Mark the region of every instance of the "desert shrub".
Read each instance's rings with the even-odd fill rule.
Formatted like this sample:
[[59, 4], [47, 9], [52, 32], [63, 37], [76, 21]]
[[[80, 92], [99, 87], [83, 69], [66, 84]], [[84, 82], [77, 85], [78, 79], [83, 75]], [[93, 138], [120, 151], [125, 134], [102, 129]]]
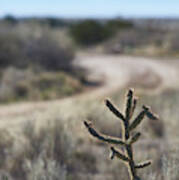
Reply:
[[162, 49], [166, 40], [166, 32], [160, 31], [151, 31], [147, 29], [143, 29], [138, 27], [134, 27], [132, 28], [122, 29], [122, 28], [116, 32], [115, 36], [110, 39], [110, 40], [106, 42], [105, 47], [106, 50], [105, 51], [109, 53], [117, 52], [117, 50], [120, 54], [121, 52], [128, 53], [134, 52], [137, 49], [143, 49], [147, 47], [151, 46], [155, 49], [157, 48], [161, 48]]
[[[0, 133], [1, 137], [0, 142], [0, 167], [1, 171], [2, 169], [7, 167], [7, 163], [6, 163], [9, 157], [10, 155], [11, 157], [11, 150], [13, 146], [12, 135], [6, 130], [1, 129]], [[0, 176], [1, 175], [4, 173], [0, 172]]]
[[73, 152], [73, 148], [75, 148], [75, 139], [70, 132], [65, 124], [63, 124], [63, 120], [59, 119], [55, 119], [51, 124], [49, 121], [48, 127], [46, 126], [42, 127], [38, 132], [32, 122], [27, 123], [24, 127], [23, 131], [29, 145], [27, 148], [29, 151], [25, 154], [31, 159], [36, 159], [39, 155], [44, 153], [47, 157], [55, 159], [57, 162], [63, 164], [61, 165], [66, 165], [69, 159], [68, 158]]
[[58, 70], [63, 70], [68, 71], [72, 70], [72, 63], [74, 56], [74, 52], [69, 44], [65, 44], [65, 38], [59, 38], [56, 31], [44, 26], [42, 26], [31, 24], [25, 25], [27, 24], [13, 26], [13, 31], [11, 25], [5, 25], [0, 32], [0, 67], [3, 68], [10, 66], [14, 66], [18, 68], [26, 68], [30, 66], [39, 66], [47, 70], [57, 71]]
[[17, 36], [15, 34], [11, 33], [1, 33], [0, 36], [0, 67], [3, 68], [9, 66], [9, 65], [14, 66], [22, 66], [24, 64], [25, 60], [24, 42]]
[[[12, 160], [7, 163], [11, 164], [8, 170], [9, 174], [15, 179], [22, 180], [20, 179], [35, 180], [33, 179], [39, 180], [43, 178], [45, 180], [71, 179], [71, 177], [76, 177], [83, 173], [89, 172], [96, 173], [96, 165], [95, 167], [96, 159], [96, 155], [95, 150], [92, 154], [90, 151], [86, 152], [87, 145], [84, 152], [84, 147], [79, 146], [77, 137], [71, 132], [71, 126], [66, 125], [65, 119], [60, 118], [58, 119], [53, 119], [45, 125], [38, 127], [31, 121], [27, 121], [24, 125], [22, 131], [21, 137], [26, 141], [12, 156]], [[82, 177], [78, 179], [83, 179]]]
[[80, 82], [77, 79], [73, 78], [65, 73], [61, 72], [57, 73], [42, 73], [38, 76], [33, 79], [31, 85], [32, 83], [32, 86], [39, 90], [41, 95], [41, 99], [50, 99], [67, 96], [72, 95], [81, 91], [82, 90], [82, 86]]
[[[14, 136], [10, 135], [9, 131], [1, 130], [0, 151], [0, 160], [1, 158], [0, 167], [1, 169], [0, 174], [0, 178], [4, 179], [8, 178], [8, 180], [14, 179], [23, 180], [42, 180], [40, 179], [49, 180], [59, 180], [57, 179], [65, 180], [67, 176], [67, 169], [70, 165], [70, 160], [69, 158], [72, 154], [75, 147], [75, 140], [71, 138], [73, 137], [70, 132], [71, 131], [67, 131], [67, 127], [59, 120], [55, 120], [54, 124], [51, 124], [43, 127], [37, 130], [34, 124], [29, 122], [25, 123], [22, 132], [21, 137], [16, 140]], [[17, 147], [17, 143], [21, 143], [22, 148]]]
[[26, 180], [42, 180], [40, 179], [47, 180], [66, 180], [67, 175], [66, 174], [66, 168], [59, 164], [54, 160], [50, 159], [46, 159], [45, 162], [40, 155], [34, 162], [26, 162], [28, 171]]
[[[33, 74], [31, 71], [27, 70], [20, 70], [16, 68], [10, 67], [5, 70], [4, 71], [2, 74], [0, 88], [0, 101], [2, 102], [6, 102], [14, 100], [17, 98], [22, 97], [27, 95], [28, 87], [26, 87], [24, 86], [28, 86], [28, 82], [33, 78]], [[23, 89], [18, 86], [23, 86]], [[23, 85], [21, 84], [24, 83]]]
[[50, 180], [55, 180], [59, 179], [66, 180], [67, 171], [71, 166], [69, 156], [71, 158], [76, 145], [75, 140], [66, 126], [62, 123], [60, 119], [54, 121], [46, 126], [42, 127], [38, 130], [32, 122], [28, 122], [24, 125], [23, 129], [23, 133], [22, 135], [25, 139], [26, 144], [22, 146], [19, 152], [16, 152], [16, 154], [13, 154], [13, 160], [11, 161], [11, 165], [9, 171], [12, 177], [16, 179], [38, 180], [42, 179], [47, 180], [52, 179]]
[[70, 30], [70, 34], [71, 34], [73, 39], [78, 43], [81, 45], [83, 45], [87, 46], [97, 44], [103, 41], [108, 38], [108, 32], [100, 22], [93, 20], [86, 20], [75, 24], [71, 26]]
[[72, 64], [71, 64], [74, 57], [74, 53], [72, 49], [64, 47], [58, 43], [59, 42], [54, 39], [44, 34], [43, 36], [37, 39], [35, 39], [28, 43], [27, 54], [29, 58], [29, 63], [40, 66], [41, 67], [47, 70], [51, 70], [55, 71], [60, 70], [70, 71], [72, 68]]
[[0, 101], [2, 102], [6, 102], [24, 100], [43, 100], [59, 98], [72, 95], [82, 91], [83, 87], [79, 80], [63, 72], [35, 72], [31, 69], [23, 70], [11, 67], [5, 70], [2, 74], [0, 88]]

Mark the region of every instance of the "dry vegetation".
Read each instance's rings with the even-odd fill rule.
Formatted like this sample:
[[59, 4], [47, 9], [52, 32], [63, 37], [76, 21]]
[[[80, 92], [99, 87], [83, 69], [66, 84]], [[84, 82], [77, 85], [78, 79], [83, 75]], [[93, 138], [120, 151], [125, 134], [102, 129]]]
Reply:
[[31, 21], [20, 22], [15, 24], [4, 21], [0, 21], [0, 102], [6, 102], [30, 100], [43, 100], [59, 98], [79, 93], [84, 89], [80, 78], [83, 73], [80, 74], [73, 66], [73, 61], [75, 57], [75, 52], [71, 40], [67, 34], [66, 28], [53, 28], [46, 23], [42, 24], [33, 20]]
[[79, 79], [78, 79], [72, 76], [65, 72], [48, 72], [46, 71], [36, 72], [32, 69], [22, 70], [16, 68], [10, 67], [5, 70], [1, 78], [0, 95], [0, 101], [3, 102], [27, 101], [32, 100], [36, 101], [41, 100], [46, 100], [60, 98], [72, 95], [81, 92], [83, 88], [83, 86]]
[[[0, 132], [0, 179], [6, 178], [16, 180], [118, 180], [126, 180], [127, 174], [127, 169], [116, 159], [112, 162], [108, 156], [110, 150], [106, 148], [107, 146], [89, 137], [83, 123], [84, 120], [92, 121], [99, 131], [108, 135], [121, 137], [121, 128], [118, 120], [109, 113], [101, 101], [103, 100], [93, 94], [90, 96], [81, 96], [74, 98], [67, 98], [62, 101], [49, 101], [46, 103], [24, 103], [0, 107], [0, 123], [1, 127]], [[63, 21], [51, 18], [38, 20], [34, 19], [18, 21], [10, 16], [4, 21], [0, 21], [0, 102], [24, 101], [29, 100], [42, 100], [55, 99], [75, 94], [83, 90], [84, 76], [78, 70], [77, 73], [72, 65], [74, 57], [74, 43], [68, 33], [70, 26]], [[119, 82], [123, 85], [127, 83], [135, 85], [137, 96], [140, 96], [139, 107], [145, 104], [150, 105], [154, 111], [160, 116], [160, 121], [153, 123], [146, 120], [143, 125], [139, 126], [146, 133], [141, 137], [141, 141], [135, 145], [136, 162], [140, 161], [144, 159], [153, 159], [152, 167], [138, 173], [142, 179], [149, 180], [179, 180], [179, 175], [178, 171], [179, 165], [179, 143], [178, 139], [179, 133], [178, 112], [179, 104], [179, 91], [170, 89], [169, 88], [164, 91], [152, 94], [150, 84], [151, 86], [151, 75], [158, 88], [164, 81], [156, 81], [156, 75], [152, 76], [151, 73], [159, 71], [158, 75], [167, 78], [167, 84], [170, 80], [170, 84], [177, 81], [169, 78], [177, 76], [174, 69], [164, 67], [168, 65], [166, 63], [162, 70], [159, 63], [152, 63], [145, 66], [140, 66], [141, 58], [139, 62], [130, 60], [126, 62], [121, 63], [121, 75], [118, 71], [117, 64], [114, 63], [115, 69], [108, 69], [108, 63], [101, 61], [106, 72], [106, 79], [115, 81], [109, 85], [108, 90]], [[178, 51], [177, 34], [179, 30], [168, 31], [168, 29], [164, 30], [147, 29], [142, 27], [130, 26], [133, 29], [115, 31], [117, 27], [114, 22], [115, 36], [102, 43], [98, 42], [104, 53], [122, 53], [141, 54], [152, 47], [152, 51], [148, 51], [151, 56], [151, 52], [158, 55], [163, 55], [167, 52], [177, 55]], [[125, 91], [121, 90], [110, 95], [112, 101], [122, 109], [124, 104], [123, 99]], [[148, 71], [132, 71], [134, 68], [138, 70], [139, 66]], [[128, 80], [121, 81], [125, 74]], [[125, 67], [128, 67], [129, 63], [132, 63], [127, 72]], [[75, 48], [79, 49], [80, 45], [77, 43]], [[129, 81], [132, 75], [134, 81]], [[141, 110], [137, 109], [135, 115]], [[111, 59], [112, 63], [117, 59]], [[141, 86], [140, 91], [136, 88]], [[141, 90], [145, 86], [145, 91]], [[110, 75], [113, 70], [114, 74]], [[138, 72], [137, 76], [133, 75]], [[146, 91], [149, 86], [150, 90]]]
[[[109, 151], [104, 144], [99, 143], [92, 139], [87, 135], [86, 130], [83, 125], [83, 120], [87, 118], [93, 122], [100, 131], [110, 135], [114, 135], [120, 137], [120, 125], [118, 120], [105, 110], [106, 109], [101, 100], [87, 99], [83, 98], [81, 99], [77, 98], [72, 101], [66, 101], [62, 104], [56, 103], [51, 103], [44, 112], [39, 111], [26, 115], [18, 117], [14, 116], [14, 122], [20, 118], [24, 118], [28, 123], [22, 124], [17, 128], [11, 128], [7, 131], [1, 130], [1, 175], [5, 174], [14, 179], [26, 179], [30, 180], [43, 178], [55, 180], [58, 179], [90, 179], [121, 180], [126, 179], [127, 171], [118, 159], [112, 161], [108, 158]], [[153, 110], [160, 114], [160, 120], [154, 124], [144, 120], [144, 124], [139, 127], [145, 130], [145, 134], [141, 137], [141, 141], [135, 145], [136, 161], [140, 161], [144, 158], [154, 159], [152, 166], [139, 173], [141, 177], [145, 179], [170, 180], [177, 180], [179, 176], [177, 171], [179, 159], [177, 155], [179, 150], [178, 133], [178, 126], [177, 107], [179, 107], [179, 91], [168, 90], [160, 94], [150, 95], [137, 91], [141, 98], [140, 104], [146, 103], [152, 106]], [[123, 103], [124, 90], [111, 96], [114, 102], [120, 102], [120, 107]], [[36, 120], [31, 119], [35, 116]], [[152, 135], [153, 140], [150, 139]]]

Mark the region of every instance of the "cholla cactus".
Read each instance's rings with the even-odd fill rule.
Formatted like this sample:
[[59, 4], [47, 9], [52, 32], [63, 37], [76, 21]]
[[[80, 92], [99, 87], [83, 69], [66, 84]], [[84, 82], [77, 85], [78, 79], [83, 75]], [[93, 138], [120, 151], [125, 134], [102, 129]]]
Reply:
[[138, 177], [137, 172], [137, 170], [149, 166], [151, 163], [151, 161], [147, 161], [142, 163], [136, 164], [134, 160], [133, 149], [133, 144], [138, 141], [139, 137], [140, 138], [141, 134], [140, 132], [132, 133], [131, 132], [141, 123], [145, 116], [152, 120], [156, 120], [159, 118], [154, 114], [152, 113], [149, 107], [143, 105], [143, 109], [133, 121], [131, 123], [131, 120], [135, 110], [137, 102], [137, 98], [133, 96], [133, 91], [134, 90], [130, 89], [127, 94], [127, 100], [125, 112], [125, 116], [112, 104], [110, 100], [105, 101], [106, 105], [111, 112], [121, 120], [123, 126], [122, 133], [122, 138], [118, 138], [109, 136], [107, 136], [98, 132], [93, 126], [90, 122], [84, 121], [84, 124], [88, 130], [91, 135], [100, 140], [106, 142], [110, 144], [121, 145], [124, 149], [125, 151], [123, 152], [113, 146], [111, 146], [111, 158], [112, 160], [115, 156], [116, 157], [127, 163], [128, 169], [130, 176], [131, 180], [142, 180]]

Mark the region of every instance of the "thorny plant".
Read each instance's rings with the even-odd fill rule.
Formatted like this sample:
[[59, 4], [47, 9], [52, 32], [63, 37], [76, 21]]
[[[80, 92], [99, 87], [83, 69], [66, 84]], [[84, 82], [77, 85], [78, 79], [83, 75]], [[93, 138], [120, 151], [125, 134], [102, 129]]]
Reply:
[[125, 111], [125, 115], [124, 115], [112, 104], [110, 100], [105, 101], [106, 105], [111, 112], [121, 120], [123, 128], [122, 131], [122, 138], [107, 136], [98, 132], [93, 126], [91, 122], [84, 121], [84, 124], [88, 130], [91, 135], [100, 140], [106, 142], [110, 144], [120, 145], [124, 148], [124, 152], [120, 151], [120, 150], [113, 146], [110, 147], [112, 153], [111, 154], [111, 160], [115, 157], [119, 158], [127, 164], [129, 175], [130, 173], [130, 179], [133, 180], [142, 180], [140, 179], [142, 178], [138, 177], [137, 170], [149, 166], [151, 163], [151, 161], [148, 161], [137, 164], [134, 160], [133, 148], [133, 144], [138, 141], [142, 133], [138, 132], [133, 133], [134, 129], [136, 129], [139, 124], [141, 123], [145, 116], [152, 120], [156, 120], [158, 119], [157, 115], [154, 114], [148, 106], [143, 105], [143, 109], [133, 121], [131, 122], [137, 103], [137, 98], [133, 96], [133, 91], [134, 90], [130, 89], [127, 94], [126, 106]]

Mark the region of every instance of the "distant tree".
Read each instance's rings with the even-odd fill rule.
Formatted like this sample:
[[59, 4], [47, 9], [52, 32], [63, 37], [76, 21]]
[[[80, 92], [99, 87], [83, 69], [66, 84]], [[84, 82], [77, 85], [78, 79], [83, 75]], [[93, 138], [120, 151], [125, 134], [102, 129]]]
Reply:
[[119, 19], [112, 19], [114, 20], [109, 20], [105, 25], [106, 28], [109, 32], [110, 33], [112, 34], [117, 32], [118, 31], [122, 29], [128, 29], [133, 27], [133, 23], [127, 20]]
[[4, 20], [8, 22], [8, 23], [15, 24], [19, 21], [13, 16], [11, 15], [6, 15], [4, 18]]
[[115, 19], [117, 20], [110, 20], [105, 23], [95, 20], [85, 20], [81, 22], [75, 24], [71, 26], [70, 31], [71, 34], [73, 39], [79, 44], [81, 45], [85, 45], [89, 46], [90, 45], [94, 45], [100, 43], [109, 38], [115, 35], [115, 33], [121, 29], [130, 28], [134, 25], [129, 21], [125, 20]]
[[108, 38], [108, 33], [104, 27], [104, 25], [99, 22], [95, 20], [86, 20], [75, 24], [71, 26], [70, 31], [71, 34], [73, 39], [79, 44], [81, 45], [85, 45], [87, 46], [96, 44], [101, 42]]
[[67, 22], [65, 22], [65, 20], [57, 18], [49, 17], [50, 18], [46, 18], [46, 22], [52, 27], [62, 27], [67, 26]]

